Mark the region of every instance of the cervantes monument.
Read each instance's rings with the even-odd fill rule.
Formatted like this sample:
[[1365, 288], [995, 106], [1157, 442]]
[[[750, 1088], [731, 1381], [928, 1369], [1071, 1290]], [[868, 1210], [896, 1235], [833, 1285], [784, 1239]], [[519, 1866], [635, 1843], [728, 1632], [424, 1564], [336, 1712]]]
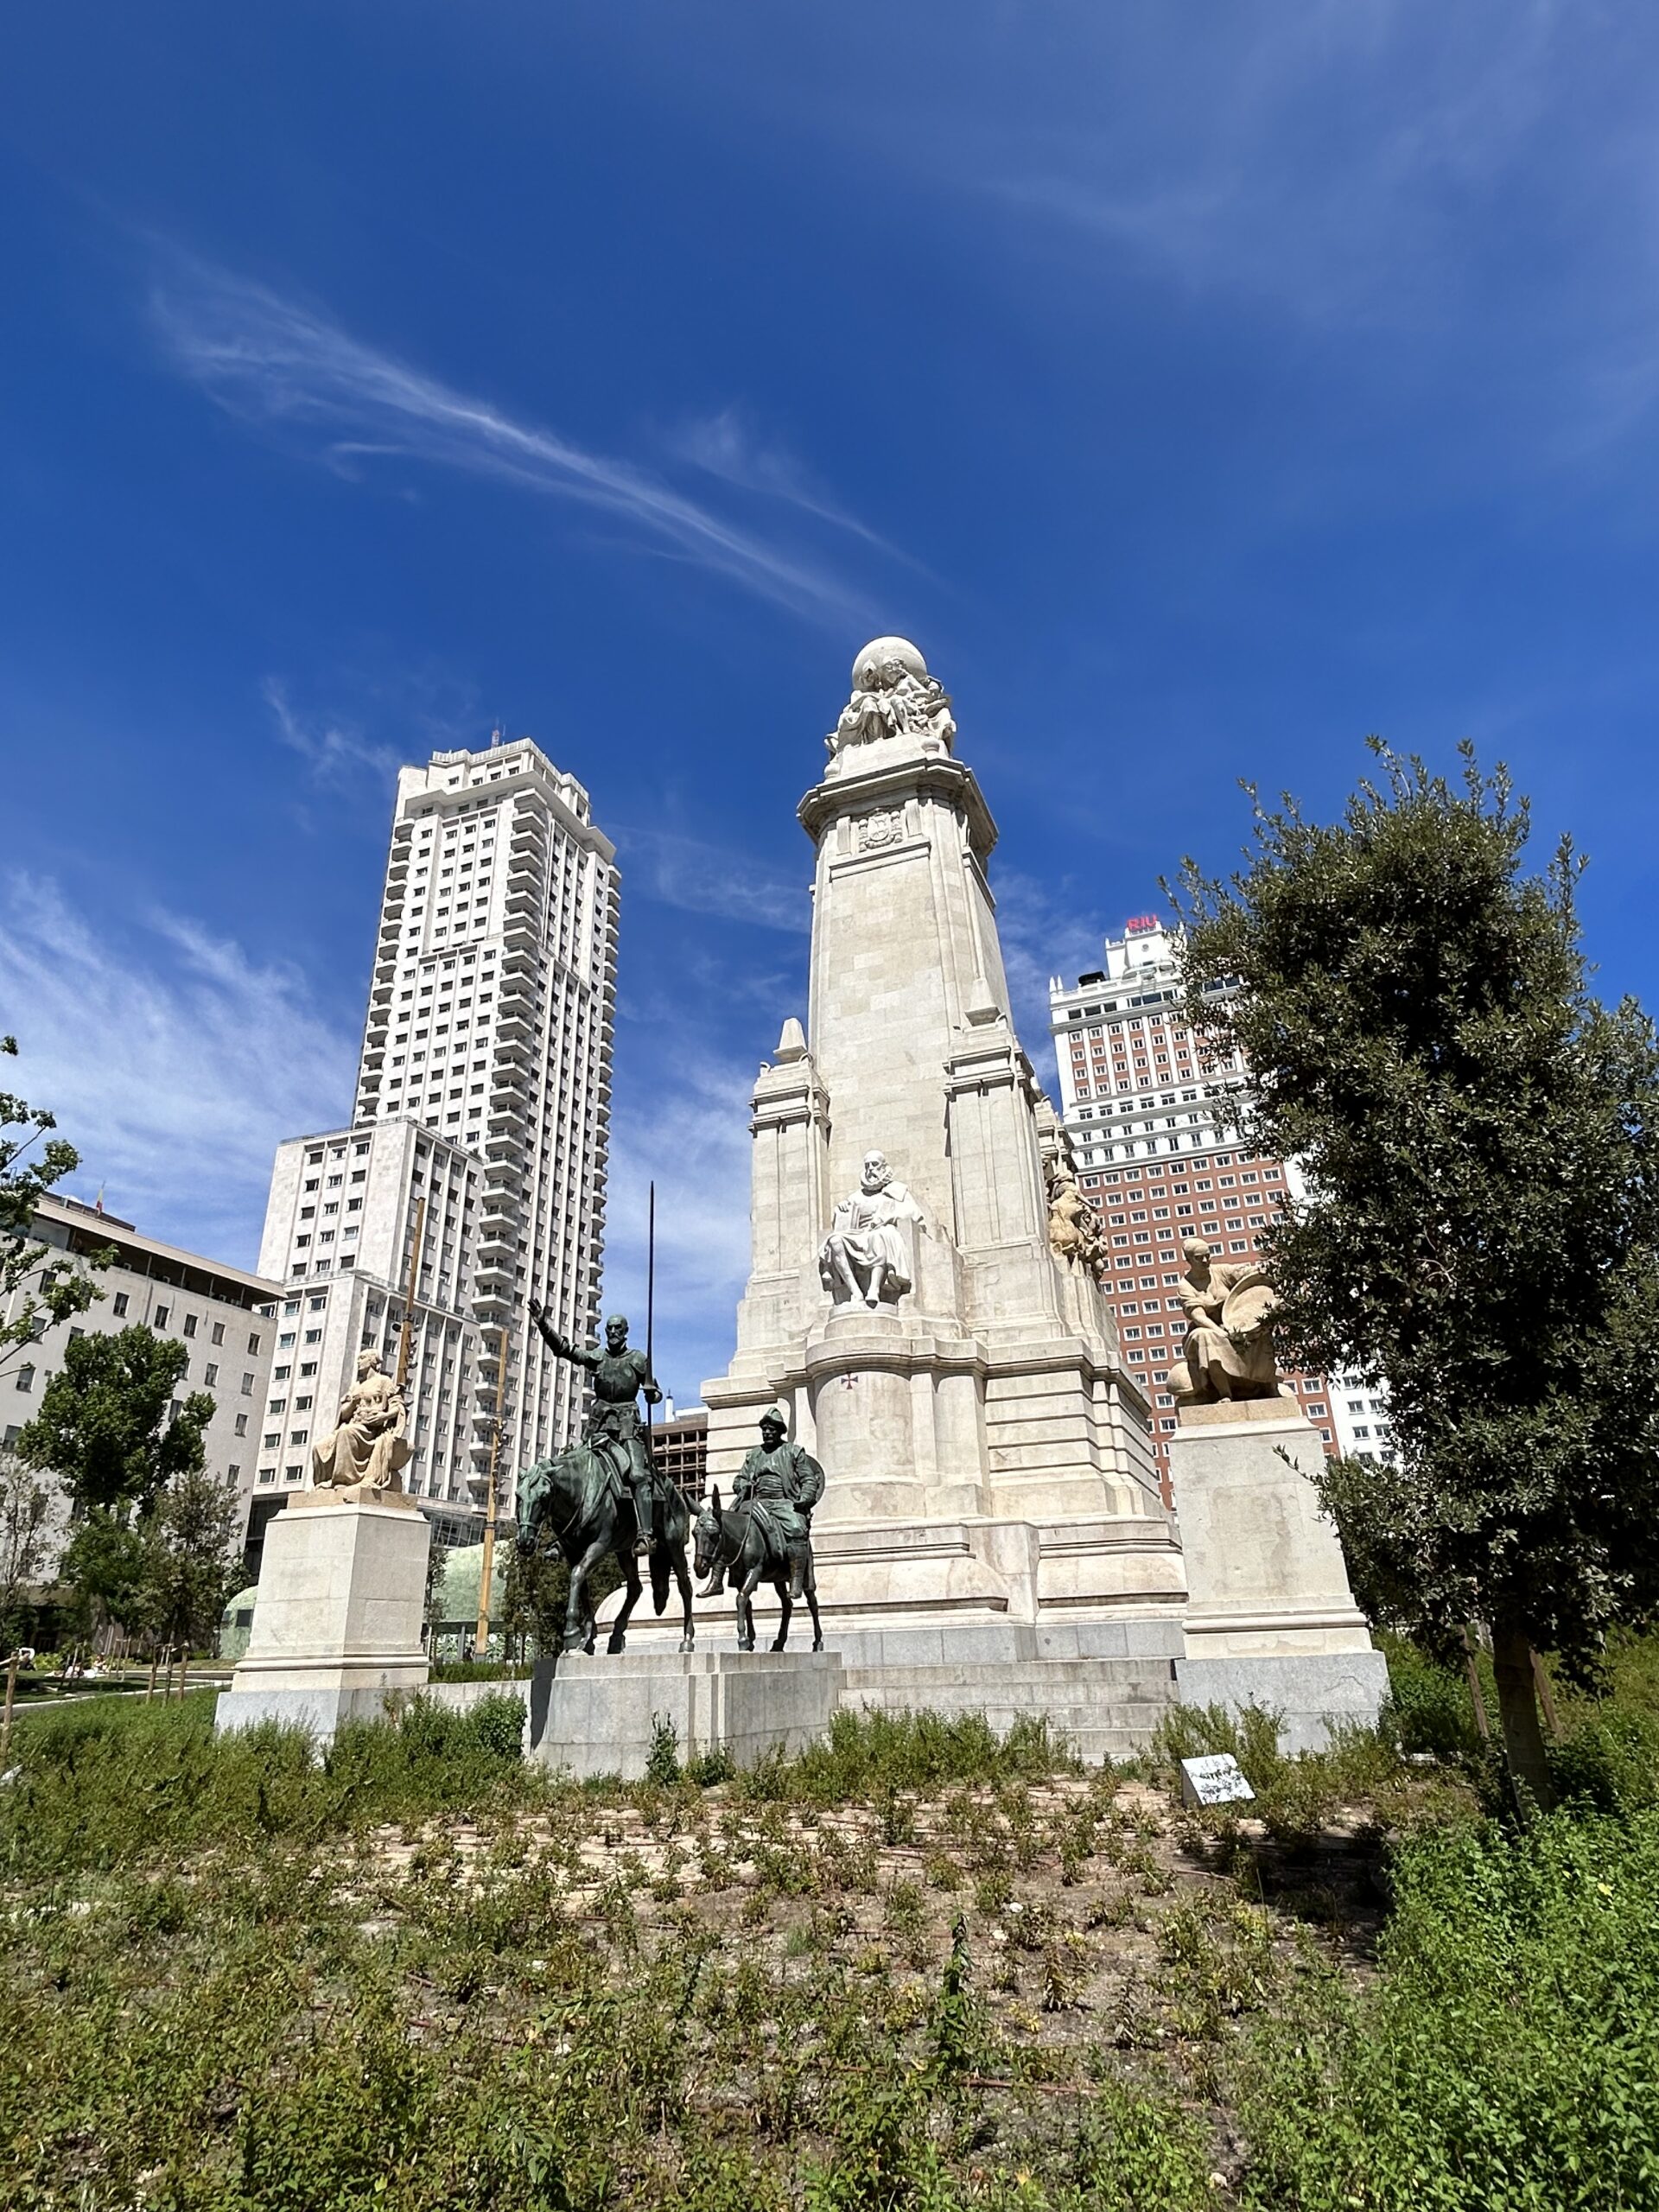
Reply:
[[1120, 1360], [1113, 1323], [1089, 1269], [1068, 1263], [1051, 1242], [1048, 1170], [1064, 1141], [1014, 1031], [987, 867], [997, 832], [972, 771], [956, 757], [950, 702], [913, 645], [885, 638], [860, 653], [823, 775], [798, 810], [817, 852], [808, 1024], [790, 1018], [753, 1097], [753, 1260], [730, 1371], [708, 1384], [709, 1479], [730, 1487], [762, 1409], [776, 1401], [830, 1479], [812, 1528], [826, 1636], [849, 1669], [849, 1694], [877, 1701], [987, 1707], [987, 1679], [1035, 1667], [1029, 1702], [1055, 1713], [1098, 1701], [1099, 1681], [1065, 1683], [1052, 1669], [1113, 1667], [1119, 1705], [1166, 1700], [1186, 1594], [1181, 1552], [1156, 1486], [1147, 1402]]

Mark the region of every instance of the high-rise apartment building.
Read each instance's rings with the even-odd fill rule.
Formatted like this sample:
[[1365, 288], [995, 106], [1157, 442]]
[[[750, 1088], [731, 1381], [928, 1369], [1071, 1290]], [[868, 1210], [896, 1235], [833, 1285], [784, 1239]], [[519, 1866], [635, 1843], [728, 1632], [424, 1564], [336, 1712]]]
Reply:
[[[1063, 1118], [1083, 1192], [1102, 1217], [1111, 1263], [1105, 1289], [1116, 1313], [1124, 1356], [1153, 1403], [1160, 1474], [1167, 1483], [1167, 1440], [1177, 1426], [1173, 1397], [1161, 1385], [1185, 1334], [1179, 1298], [1183, 1238], [1200, 1235], [1230, 1263], [1255, 1256], [1257, 1235], [1273, 1217], [1279, 1198], [1296, 1185], [1289, 1166], [1249, 1152], [1229, 1131], [1222, 1106], [1249, 1081], [1242, 1058], [1207, 1065], [1191, 1029], [1179, 1018], [1176, 942], [1155, 918], [1138, 916], [1127, 923], [1123, 938], [1104, 942], [1105, 967], [1070, 982], [1051, 979], [1051, 1031], [1056, 1040]], [[1299, 1374], [1287, 1378], [1328, 1446], [1335, 1438], [1331, 1393], [1323, 1376]]]
[[[532, 1295], [563, 1333], [588, 1342], [597, 1334], [609, 1128], [619, 896], [613, 846], [593, 823], [587, 791], [527, 740], [443, 753], [400, 773], [351, 1127], [282, 1147], [272, 1187], [264, 1253], [288, 1287], [282, 1322], [310, 1328], [314, 1298], [326, 1314], [308, 1412], [331, 1419], [363, 1342], [397, 1351], [419, 1201], [426, 1199], [409, 1376], [414, 1452], [406, 1478], [439, 1524], [485, 1511], [501, 1334], [508, 1337], [501, 1478], [571, 1442], [580, 1430], [586, 1378], [549, 1353], [526, 1319]], [[301, 1479], [315, 1428], [290, 1406], [261, 1432], [283, 1440], [261, 1463], [279, 1489]]]

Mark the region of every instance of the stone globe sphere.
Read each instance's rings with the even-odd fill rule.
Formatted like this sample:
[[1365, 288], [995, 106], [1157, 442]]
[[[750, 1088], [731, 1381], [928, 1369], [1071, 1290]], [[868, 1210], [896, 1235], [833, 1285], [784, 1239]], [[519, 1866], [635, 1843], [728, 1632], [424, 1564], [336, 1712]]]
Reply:
[[927, 671], [925, 658], [915, 645], [902, 637], [888, 636], [872, 640], [856, 656], [852, 672], [853, 689], [859, 691], [878, 688], [880, 671], [884, 664], [894, 660], [917, 679], [925, 678]]

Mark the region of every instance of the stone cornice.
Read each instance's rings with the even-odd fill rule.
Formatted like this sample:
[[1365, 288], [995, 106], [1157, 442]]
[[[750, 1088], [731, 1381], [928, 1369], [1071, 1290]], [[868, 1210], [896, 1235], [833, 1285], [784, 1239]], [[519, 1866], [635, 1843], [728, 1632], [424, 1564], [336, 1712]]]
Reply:
[[938, 798], [966, 819], [971, 851], [982, 865], [997, 841], [997, 830], [972, 771], [950, 757], [912, 757], [859, 772], [846, 772], [815, 786], [800, 801], [797, 815], [817, 846], [826, 830], [838, 818], [881, 804], [889, 807], [912, 796]]

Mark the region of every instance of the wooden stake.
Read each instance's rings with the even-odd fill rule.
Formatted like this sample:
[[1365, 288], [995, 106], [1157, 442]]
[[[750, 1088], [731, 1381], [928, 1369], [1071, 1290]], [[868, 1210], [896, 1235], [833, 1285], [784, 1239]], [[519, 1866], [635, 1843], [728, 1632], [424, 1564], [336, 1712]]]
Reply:
[[480, 1586], [480, 1603], [475, 1640], [475, 1656], [481, 1659], [486, 1656], [489, 1635], [496, 1518], [499, 1508], [499, 1465], [501, 1438], [505, 1426], [508, 1333], [504, 1324], [500, 1332], [496, 1383], [496, 1413], [491, 1443], [487, 1515], [485, 1526]]
[[159, 1653], [153, 1649], [144, 1701], [149, 1702], [154, 1699], [159, 1663]]
[[1539, 1655], [1535, 1649], [1529, 1649], [1534, 1682], [1538, 1699], [1552, 1738], [1558, 1742], [1562, 1739], [1563, 1731], [1554, 1703], [1548, 1673]]
[[1491, 1736], [1490, 1722], [1476, 1662], [1477, 1647], [1466, 1624], [1463, 1630], [1466, 1673], [1479, 1733], [1484, 1742], [1490, 1744]]
[[188, 1646], [182, 1653], [176, 1695], [181, 1703], [185, 1694], [186, 1681], [189, 1662], [189, 1653]]
[[0, 1769], [8, 1765], [12, 1730], [15, 1694], [21, 1656], [15, 1651], [10, 1661], [7, 1670], [3, 1711], [3, 1720], [0, 1722]]
[[416, 1203], [405, 1301], [405, 1311], [400, 1332], [396, 1381], [400, 1391], [406, 1386], [410, 1363], [411, 1338], [427, 1201], [423, 1194]]

